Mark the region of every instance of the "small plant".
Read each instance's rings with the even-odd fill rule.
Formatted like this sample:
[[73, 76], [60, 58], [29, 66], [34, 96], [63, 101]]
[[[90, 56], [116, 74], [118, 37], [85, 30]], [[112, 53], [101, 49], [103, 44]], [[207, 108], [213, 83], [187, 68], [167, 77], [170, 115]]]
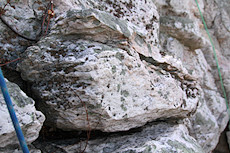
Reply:
[[52, 5], [54, 5], [52, 0], [51, 0], [47, 7], [46, 8], [46, 9], [43, 15], [43, 20], [41, 28], [43, 32], [43, 27], [46, 20], [47, 20], [47, 25], [45, 33], [46, 36], [48, 30], [48, 26], [49, 28], [50, 19], [54, 17], [55, 14], [53, 8], [54, 6]]

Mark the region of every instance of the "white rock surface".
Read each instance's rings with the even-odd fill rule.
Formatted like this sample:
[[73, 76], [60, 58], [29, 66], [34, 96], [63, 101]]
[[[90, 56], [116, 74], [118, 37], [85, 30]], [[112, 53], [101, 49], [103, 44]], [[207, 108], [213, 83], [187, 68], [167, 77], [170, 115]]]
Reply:
[[[34, 101], [25, 94], [17, 85], [6, 80], [8, 88], [14, 108], [22, 130], [27, 143], [30, 144], [38, 138], [39, 134], [39, 132], [42, 126], [45, 119], [44, 115], [39, 111], [36, 111], [35, 107], [34, 106]], [[10, 148], [16, 145], [18, 146], [19, 144], [9, 113], [5, 102], [2, 93], [0, 95], [0, 117], [1, 115], [0, 122], [0, 146], [1, 150]]]

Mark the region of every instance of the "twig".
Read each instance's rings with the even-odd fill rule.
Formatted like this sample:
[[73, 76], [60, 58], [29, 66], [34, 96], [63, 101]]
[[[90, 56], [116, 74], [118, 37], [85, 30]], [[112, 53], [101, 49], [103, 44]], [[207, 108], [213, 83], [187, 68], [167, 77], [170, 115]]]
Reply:
[[91, 128], [89, 119], [88, 112], [86, 105], [82, 100], [78, 94], [76, 94], [83, 106], [85, 110], [86, 114], [86, 119], [88, 123], [87, 138], [85, 147], [84, 147], [83, 151], [80, 152], [84, 153], [88, 145], [88, 142], [90, 138], [91, 132]]
[[8, 1], [7, 2], [2, 9], [0, 6], [0, 16], [5, 13], [5, 8], [9, 3], [10, 5], [10, 0]]
[[46, 8], [43, 14], [43, 21], [41, 27], [41, 33], [43, 33], [43, 29], [45, 22], [46, 19], [48, 15], [47, 13], [49, 8], [51, 4], [52, 3], [49, 3]]
[[0, 64], [0, 68], [1, 67], [10, 63], [14, 62], [18, 60], [20, 60], [20, 58], [16, 58], [18, 59], [15, 59], [11, 61], [9, 61], [3, 64]]
[[[43, 29], [46, 19], [47, 21], [47, 25], [45, 33], [46, 36], [49, 27], [50, 19], [54, 17], [55, 14], [53, 9], [54, 5], [53, 7], [53, 2], [54, 1], [50, 0], [50, 2], [47, 6], [45, 12], [43, 14], [44, 18], [43, 16], [43, 21], [41, 27], [41, 31], [43, 35]], [[48, 16], [48, 20], [47, 18]]]

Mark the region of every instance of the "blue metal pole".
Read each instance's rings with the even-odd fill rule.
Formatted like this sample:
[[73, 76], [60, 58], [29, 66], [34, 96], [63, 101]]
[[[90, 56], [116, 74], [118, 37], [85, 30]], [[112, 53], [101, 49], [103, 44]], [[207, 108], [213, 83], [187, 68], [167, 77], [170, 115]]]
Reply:
[[1, 68], [0, 69], [0, 84], [1, 88], [5, 101], [7, 105], [8, 110], [10, 114], [11, 119], [13, 123], [17, 136], [21, 147], [23, 151], [23, 153], [29, 153], [29, 149], [28, 148], [25, 140], [21, 129], [17, 118], [13, 107], [12, 101], [11, 101], [9, 93], [5, 82], [3, 74]]

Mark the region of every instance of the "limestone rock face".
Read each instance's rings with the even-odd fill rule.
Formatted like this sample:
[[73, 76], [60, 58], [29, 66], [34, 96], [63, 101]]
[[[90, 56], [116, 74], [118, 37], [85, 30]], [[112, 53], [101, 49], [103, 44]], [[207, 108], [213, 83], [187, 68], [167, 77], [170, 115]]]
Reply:
[[[206, 10], [209, 14], [216, 15], [216, 18], [214, 19], [212, 18], [209, 20], [213, 22], [214, 23], [210, 26], [213, 26], [214, 33], [216, 46], [217, 46], [217, 55], [220, 61], [220, 65], [223, 78], [223, 80], [226, 90], [228, 98], [229, 101], [230, 97], [230, 75], [229, 77], [230, 69], [228, 65], [228, 64], [230, 60], [229, 48], [230, 44], [230, 25], [230, 10], [229, 8], [230, 4], [229, 2], [225, 0], [223, 1], [217, 0], [216, 3], [216, 4], [205, 2], [208, 4]], [[216, 70], [214, 76], [216, 80], [218, 78], [217, 71]], [[215, 9], [214, 13], [210, 13], [211, 10], [210, 7]], [[213, 66], [214, 66], [213, 62], [210, 61], [210, 65]], [[218, 8], [218, 12], [217, 13], [216, 8]], [[218, 86], [219, 88], [221, 87], [219, 86]]]
[[[183, 65], [191, 75], [198, 77], [199, 83], [202, 89], [200, 93], [202, 98], [200, 99], [196, 114], [190, 118], [189, 128], [191, 135], [197, 139], [205, 151], [209, 152], [213, 150], [218, 142], [217, 134], [219, 138], [221, 132], [225, 128], [229, 118], [226, 112], [225, 100], [220, 96], [219, 92], [221, 91], [220, 84], [215, 61], [210, 43], [202, 25], [202, 23], [199, 17], [199, 12], [194, 1], [187, 1], [188, 4], [180, 3], [176, 0], [173, 0], [168, 3], [160, 3], [156, 1], [158, 7], [161, 13], [162, 19], [161, 26], [163, 29], [160, 35], [162, 49], [162, 53], [171, 55], [182, 61]], [[201, 10], [207, 17], [212, 16], [216, 16], [216, 12], [210, 9], [216, 9], [217, 5], [212, 2], [199, 1], [199, 3]], [[220, 65], [222, 69], [222, 74], [227, 73], [229, 68], [225, 67], [223, 63], [229, 63], [229, 60], [227, 60], [221, 55], [219, 45], [213, 36], [218, 56], [220, 61]], [[229, 78], [224, 76], [223, 76], [224, 82]], [[228, 88], [228, 83], [224, 83], [227, 90]], [[172, 15], [169, 20], [168, 14]], [[185, 34], [178, 36], [181, 32]], [[187, 9], [178, 9], [185, 7]], [[214, 19], [211, 19], [207, 22], [210, 22]], [[218, 79], [218, 83], [214, 81]], [[208, 8], [203, 7], [208, 5]], [[219, 22], [218, 24], [223, 24]], [[166, 15], [167, 21], [165, 18]], [[212, 29], [210, 29], [211, 33]], [[172, 32], [177, 31], [179, 32]]]
[[[171, 152], [175, 151], [194, 152], [212, 152], [217, 145], [219, 136], [226, 126], [229, 118], [227, 114], [225, 102], [220, 85], [218, 73], [213, 55], [212, 47], [201, 20], [198, 9], [194, 0], [183, 1], [179, 0], [119, 0], [54, 0], [55, 17], [50, 21], [50, 27], [47, 34], [42, 36], [36, 41], [30, 42], [12, 34], [11, 30], [0, 21], [0, 47], [1, 57], [11, 59], [21, 57], [19, 64], [13, 63], [6, 67], [18, 71], [23, 79], [29, 84], [31, 94], [36, 100], [36, 104], [46, 117], [46, 125], [66, 131], [79, 130], [98, 130], [106, 132], [120, 132], [144, 126], [142, 132], [138, 132], [133, 135], [138, 143], [130, 142], [131, 137], [112, 136], [105, 141], [100, 139], [89, 142], [88, 152], [98, 152], [102, 150], [106, 152], [145, 152], [164, 151]], [[230, 47], [229, 14], [229, 0], [200, 0], [199, 5], [206, 21], [215, 45], [228, 98], [229, 99], [230, 84], [229, 51]], [[14, 3], [15, 9], [7, 5], [7, 10], [3, 17], [14, 27], [23, 34], [33, 38], [39, 36], [42, 17], [48, 1], [44, 0], [20, 0]], [[60, 147], [67, 152], [73, 152], [80, 144], [72, 145], [64, 144]], [[152, 131], [155, 127], [157, 135], [150, 140], [145, 131]], [[126, 139], [128, 143], [118, 144], [114, 141]], [[169, 126], [168, 131], [160, 131], [159, 128]], [[149, 122], [155, 122], [154, 126], [145, 125]], [[176, 121], [173, 125], [168, 125], [168, 121]], [[179, 135], [178, 140], [172, 135]], [[114, 142], [108, 147], [109, 141]], [[143, 140], [141, 135], [147, 135]], [[160, 120], [166, 124], [156, 122]]]
[[[6, 80], [8, 88], [11, 98], [18, 119], [25, 138], [28, 144], [32, 143], [34, 141], [38, 138], [39, 134], [39, 132], [42, 126], [45, 119], [44, 115], [39, 111], [36, 111], [35, 107], [34, 106], [34, 101], [30, 98], [22, 91], [20, 89], [17, 85]], [[0, 95], [0, 117], [1, 115], [0, 122], [0, 137], [1, 135], [0, 144], [0, 149], [2, 153], [5, 150], [14, 148], [15, 145], [18, 146], [19, 142], [18, 142], [16, 134], [9, 114], [2, 93]]]
[[[190, 75], [182, 66], [181, 63], [168, 56], [159, 60], [153, 58], [154, 50], [147, 46], [143, 36], [139, 35], [137, 26], [124, 20], [115, 17], [107, 13], [89, 9], [83, 10], [71, 10], [61, 16], [57, 20], [57, 24], [53, 28], [53, 32], [43, 40], [39, 41], [37, 46], [32, 46], [27, 49], [24, 55], [23, 61], [19, 65], [19, 69], [24, 79], [32, 82], [34, 93], [38, 93], [43, 102], [41, 107], [44, 107], [46, 112], [55, 116], [47, 114], [47, 120], [52, 124], [56, 124], [57, 127], [68, 130], [79, 129], [86, 129], [88, 125], [85, 121], [86, 117], [82, 103], [86, 103], [89, 114], [89, 118], [91, 127], [107, 132], [124, 131], [141, 126], [149, 122], [159, 118], [168, 118], [172, 117], [185, 118], [195, 111], [198, 104], [199, 94], [199, 86], [195, 78]], [[57, 36], [62, 34], [62, 38]]]

